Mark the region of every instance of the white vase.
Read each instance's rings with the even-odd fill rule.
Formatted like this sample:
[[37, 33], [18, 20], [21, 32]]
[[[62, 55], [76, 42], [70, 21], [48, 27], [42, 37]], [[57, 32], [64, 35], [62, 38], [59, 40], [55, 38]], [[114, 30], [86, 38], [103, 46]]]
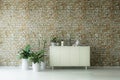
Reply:
[[29, 64], [28, 63], [28, 59], [22, 59], [22, 66], [21, 64], [22, 70], [28, 70]]
[[78, 46], [79, 44], [79, 40], [76, 40], [75, 45]]
[[40, 64], [38, 63], [32, 63], [32, 68], [34, 72], [39, 72], [40, 70]]
[[61, 46], [64, 46], [64, 41], [61, 41]]
[[46, 69], [46, 65], [45, 62], [41, 62], [40, 66], [41, 70], [45, 70]]

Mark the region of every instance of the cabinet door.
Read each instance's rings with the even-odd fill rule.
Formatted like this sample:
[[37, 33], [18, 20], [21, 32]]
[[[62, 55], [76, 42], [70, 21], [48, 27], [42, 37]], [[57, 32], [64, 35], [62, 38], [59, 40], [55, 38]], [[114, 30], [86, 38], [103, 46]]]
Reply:
[[70, 57], [71, 51], [70, 53], [70, 48], [66, 47], [61, 47], [60, 54], [60, 65], [63, 66], [70, 66]]
[[60, 66], [60, 55], [61, 57], [60, 52], [60, 48], [58, 47], [50, 47], [50, 66]]
[[80, 47], [79, 51], [80, 49], [80, 66], [90, 66], [90, 47]]
[[79, 47], [71, 47], [70, 51], [71, 55], [70, 57], [71, 65], [72, 66], [79, 66], [80, 61], [79, 57], [80, 59], [80, 56]]

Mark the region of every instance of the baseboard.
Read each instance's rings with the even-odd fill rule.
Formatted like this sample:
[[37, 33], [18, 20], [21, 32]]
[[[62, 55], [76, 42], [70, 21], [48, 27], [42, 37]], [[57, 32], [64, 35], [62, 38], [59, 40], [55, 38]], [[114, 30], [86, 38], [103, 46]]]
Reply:
[[[120, 66], [89, 66], [86, 68], [91, 69], [120, 69]], [[20, 66], [0, 66], [0, 68], [7, 68], [11, 69], [15, 68], [20, 69], [22, 67]], [[68, 68], [69, 70], [70, 68], [75, 69], [84, 69], [86, 67], [55, 67], [59, 69], [59, 68], [63, 69], [61, 68], [66, 69]], [[51, 69], [51, 67], [49, 66], [47, 66], [46, 69]], [[31, 69], [31, 66], [30, 67]]]
[[120, 66], [92, 66], [88, 67], [88, 69], [115, 69], [120, 68]]

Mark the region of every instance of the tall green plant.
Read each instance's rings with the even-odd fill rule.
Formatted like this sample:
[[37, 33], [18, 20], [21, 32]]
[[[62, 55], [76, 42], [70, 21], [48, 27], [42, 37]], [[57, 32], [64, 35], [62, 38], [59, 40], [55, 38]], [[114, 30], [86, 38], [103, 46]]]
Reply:
[[30, 49], [31, 49], [30, 45], [28, 45], [23, 49], [22, 49], [18, 52], [19, 54], [19, 58], [22, 59], [28, 59], [28, 57], [29, 57], [31, 52]]
[[[44, 61], [44, 56], [46, 56], [45, 53], [45, 48], [47, 41], [45, 40], [43, 40], [43, 48], [36, 52], [32, 52], [30, 55], [29, 60], [34, 63], [39, 63], [40, 61]], [[39, 46], [40, 48], [40, 45]]]
[[41, 50], [37, 52], [32, 52], [30, 55], [29, 60], [34, 63], [40, 63], [38, 62], [43, 61], [43, 57], [44, 57], [45, 50]]

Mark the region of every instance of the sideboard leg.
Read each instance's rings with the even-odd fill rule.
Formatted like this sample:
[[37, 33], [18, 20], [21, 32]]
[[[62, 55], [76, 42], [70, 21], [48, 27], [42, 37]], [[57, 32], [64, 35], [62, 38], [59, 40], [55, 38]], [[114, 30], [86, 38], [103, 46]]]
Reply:
[[85, 66], [85, 70], [87, 70], [87, 66]]
[[54, 70], [54, 66], [52, 66], [52, 70]]

